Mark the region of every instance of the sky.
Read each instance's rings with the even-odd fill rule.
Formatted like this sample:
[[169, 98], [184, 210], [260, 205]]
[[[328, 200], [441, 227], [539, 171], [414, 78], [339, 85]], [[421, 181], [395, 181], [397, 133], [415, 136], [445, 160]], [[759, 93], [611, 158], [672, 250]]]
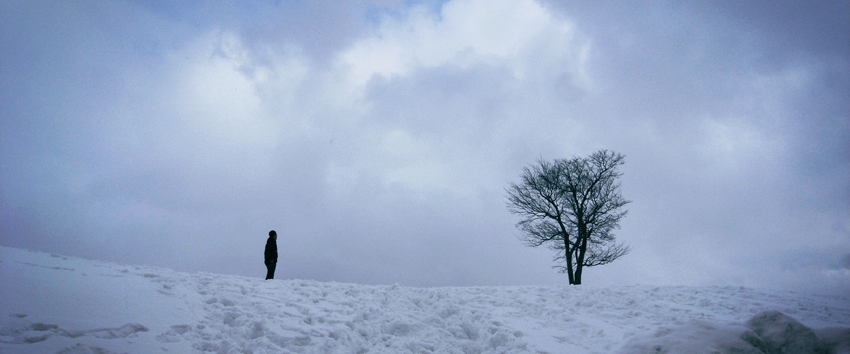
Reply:
[[612, 264], [584, 270], [584, 285], [729, 285], [837, 294], [850, 290], [850, 98], [850, 2], [706, 1], [571, 2], [523, 0], [377, 1], [188, 1], [38, 2], [1, 0], [0, 10], [0, 241], [1, 245], [96, 259], [196, 271], [264, 277], [262, 253], [269, 229], [278, 231], [278, 278], [419, 286], [534, 285], [567, 284], [567, 277], [553, 269], [552, 250], [524, 247], [515, 224], [521, 219], [506, 210], [505, 188], [518, 181], [524, 167], [540, 159], [571, 158], [606, 149], [625, 155], [620, 182], [628, 213], [614, 234], [633, 251]]

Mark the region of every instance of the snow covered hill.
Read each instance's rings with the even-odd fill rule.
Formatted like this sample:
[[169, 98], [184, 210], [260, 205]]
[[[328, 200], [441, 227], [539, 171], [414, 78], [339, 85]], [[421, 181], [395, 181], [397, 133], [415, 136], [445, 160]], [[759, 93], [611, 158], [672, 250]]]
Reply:
[[462, 287], [416, 288], [393, 285], [377, 286], [296, 280], [262, 280], [262, 264], [258, 264], [258, 278], [201, 273], [189, 274], [156, 267], [116, 264], [0, 247], [0, 353], [151, 353], [155, 352], [278, 353], [769, 353], [850, 353], [850, 297], [823, 296], [732, 287], [566, 287]]

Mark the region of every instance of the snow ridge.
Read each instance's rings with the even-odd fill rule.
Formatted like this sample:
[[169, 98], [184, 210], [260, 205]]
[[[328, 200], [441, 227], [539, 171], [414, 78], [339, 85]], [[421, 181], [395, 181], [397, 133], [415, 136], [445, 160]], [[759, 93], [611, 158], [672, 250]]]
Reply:
[[[817, 335], [830, 334], [822, 343], [824, 351], [840, 352], [842, 345], [850, 346], [850, 298], [730, 287], [600, 287], [584, 286], [454, 287], [420, 288], [391, 285], [364, 285], [304, 280], [261, 280], [263, 270], [258, 266], [258, 278], [202, 273], [182, 273], [162, 268], [116, 264], [0, 247], [0, 353], [116, 353], [133, 352], [300, 353], [573, 353], [701, 352], [728, 342], [738, 346], [745, 333], [759, 332], [746, 326], [754, 316], [774, 316], [771, 323], [800, 323], [800, 333], [811, 327]], [[760, 324], [765, 336], [776, 328]]]

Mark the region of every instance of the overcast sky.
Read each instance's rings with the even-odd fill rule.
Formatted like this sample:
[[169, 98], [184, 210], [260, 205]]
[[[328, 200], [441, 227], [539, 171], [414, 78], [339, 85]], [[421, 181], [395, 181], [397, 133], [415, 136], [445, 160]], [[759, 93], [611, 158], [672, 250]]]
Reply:
[[552, 269], [552, 250], [524, 247], [514, 224], [520, 220], [506, 210], [505, 188], [534, 160], [585, 156], [602, 147], [625, 155], [621, 192], [631, 203], [616, 235], [633, 250], [615, 263], [585, 270], [584, 284], [729, 285], [833, 293], [850, 290], [850, 1], [641, 1], [631, 2], [500, 0], [404, 1], [8, 1], [0, 3], [0, 241], [2, 245], [125, 263], [264, 277], [263, 250], [268, 230], [277, 229], [280, 254], [277, 278], [418, 286], [567, 284], [567, 276]]

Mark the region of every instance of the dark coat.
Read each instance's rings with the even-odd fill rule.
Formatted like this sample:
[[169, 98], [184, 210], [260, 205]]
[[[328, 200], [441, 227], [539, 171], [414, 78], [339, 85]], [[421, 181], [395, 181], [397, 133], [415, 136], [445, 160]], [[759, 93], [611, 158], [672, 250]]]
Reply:
[[269, 237], [266, 244], [264, 253], [265, 259], [265, 263], [276, 263], [278, 259], [278, 255], [276, 241], [273, 237]]

